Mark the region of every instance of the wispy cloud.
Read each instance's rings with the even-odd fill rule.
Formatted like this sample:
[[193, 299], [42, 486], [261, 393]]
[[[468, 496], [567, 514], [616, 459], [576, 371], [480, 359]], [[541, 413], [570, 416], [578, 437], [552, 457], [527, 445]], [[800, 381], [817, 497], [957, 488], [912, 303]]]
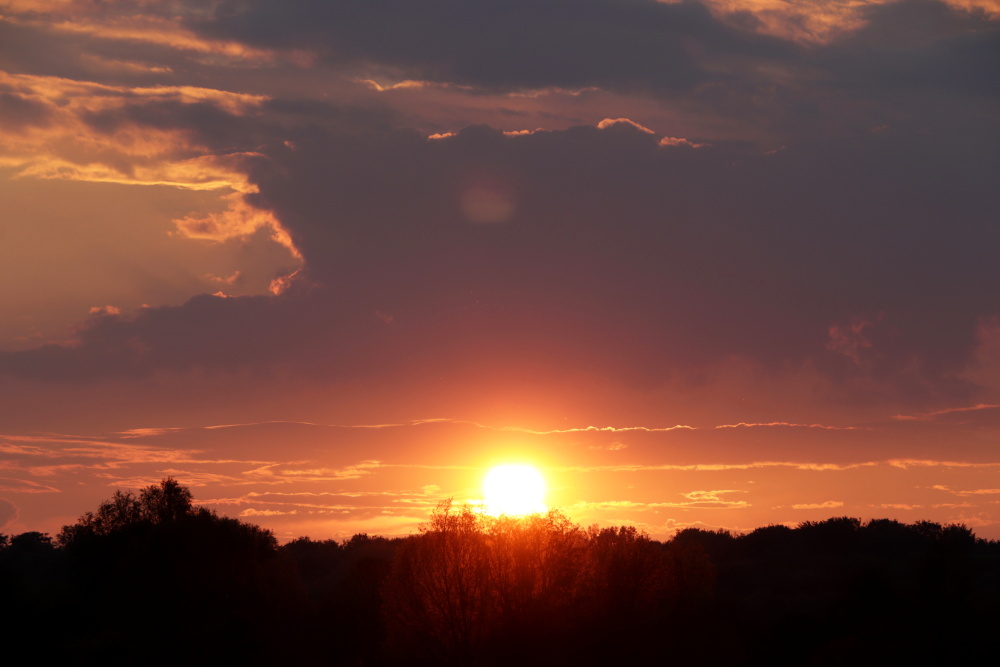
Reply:
[[835, 501], [831, 500], [820, 503], [812, 503], [792, 504], [791, 508], [795, 510], [804, 510], [827, 509], [842, 507], [845, 504], [841, 501]]
[[570, 512], [581, 511], [612, 511], [616, 510], [649, 511], [665, 509], [743, 509], [751, 507], [750, 502], [743, 500], [731, 500], [724, 498], [722, 494], [745, 493], [742, 491], [721, 490], [717, 491], [697, 491], [682, 495], [689, 500], [682, 501], [670, 501], [646, 502], [626, 500], [592, 501], [578, 502], [570, 507]]
[[287, 231], [270, 211], [252, 206], [243, 196], [258, 191], [247, 175], [249, 162], [262, 156], [251, 150], [211, 148], [195, 127], [185, 125], [184, 108], [204, 114], [204, 107], [215, 109], [218, 116], [236, 118], [249, 114], [268, 99], [263, 96], [190, 86], [120, 86], [48, 76], [0, 72], [0, 88], [11, 91], [4, 94], [33, 109], [22, 124], [0, 127], [0, 166], [14, 167], [18, 178], [56, 179], [134, 185], [163, 185], [193, 190], [222, 191], [226, 206], [223, 212], [187, 216], [174, 220], [179, 236], [220, 239], [247, 237], [259, 229], [269, 229], [273, 240], [287, 249], [295, 258], [302, 259]]
[[880, 463], [873, 461], [841, 464], [843, 463], [806, 462], [798, 461], [754, 461], [743, 463], [669, 464], [631, 464], [596, 466], [566, 466], [554, 468], [555, 470], [571, 472], [634, 472], [657, 471], [717, 471], [777, 468], [787, 468], [799, 470], [824, 471], [843, 471], [876, 466]]
[[140, 463], [188, 462], [197, 460], [200, 450], [190, 449], [155, 448], [133, 443], [123, 443], [62, 436], [39, 436], [5, 435], [0, 442], [0, 452], [45, 458], [82, 458], [101, 459], [109, 462]]
[[[180, 20], [167, 14], [114, 12], [112, 7], [102, 13], [80, 8], [86, 3], [22, 1], [9, 4], [0, 20], [12, 24], [40, 28], [56, 34], [77, 35], [104, 42], [119, 42], [131, 45], [145, 44], [163, 47], [194, 56], [196, 62], [218, 65], [263, 65], [282, 59], [305, 64], [310, 58], [309, 54], [296, 50], [283, 52], [251, 46], [234, 40], [215, 39], [198, 35], [183, 26]], [[40, 10], [50, 15], [45, 19], [36, 19], [31, 12]], [[83, 53], [88, 57], [105, 59], [94, 53]]]
[[593, 433], [606, 432], [610, 433], [631, 432], [669, 432], [677, 430], [697, 430], [696, 427], [685, 425], [673, 425], [675, 426], [663, 427], [629, 426], [620, 427], [610, 426], [599, 427], [595, 426], [575, 427], [561, 429], [543, 430], [538, 430], [515, 426], [505, 426], [498, 429], [504, 431], [519, 432], [542, 435], [566, 433]]
[[995, 468], [1000, 468], [1000, 462], [976, 462], [923, 459], [892, 459], [885, 462], [889, 465], [897, 468], [926, 467], [965, 468], [982, 468], [986, 469]]
[[34, 481], [15, 478], [4, 477], [0, 477], [0, 491], [4, 492], [23, 493], [60, 493], [60, 489]]
[[944, 491], [960, 497], [971, 496], [989, 496], [1000, 495], [1000, 489], [996, 488], [961, 490], [954, 489], [944, 485], [935, 485], [930, 488], [935, 490]]
[[274, 510], [268, 509], [260, 510], [252, 508], [248, 508], [239, 512], [238, 517], [266, 517], [275, 516], [294, 515], [298, 514], [298, 510], [283, 511], [285, 510]]
[[601, 130], [623, 125], [631, 127], [644, 133], [652, 135], [656, 134], [654, 131], [628, 118], [605, 118], [598, 123], [597, 126]]
[[184, 430], [182, 427], [155, 427], [151, 428], [136, 428], [118, 432], [116, 433], [124, 438], [149, 437], [162, 435], [173, 432]]
[[895, 420], [904, 421], [929, 421], [937, 418], [956, 414], [971, 413], [996, 410], [1000, 409], [1000, 404], [990, 404], [980, 403], [975, 405], [949, 408], [928, 412], [909, 415], [903, 414], [898, 414], [891, 417]]
[[862, 430], [862, 427], [850, 426], [834, 426], [815, 423], [809, 424], [775, 421], [776, 422], [754, 423], [741, 422], [732, 424], [715, 425], [715, 429], [755, 428], [768, 427], [801, 428], [807, 429], [834, 430]]

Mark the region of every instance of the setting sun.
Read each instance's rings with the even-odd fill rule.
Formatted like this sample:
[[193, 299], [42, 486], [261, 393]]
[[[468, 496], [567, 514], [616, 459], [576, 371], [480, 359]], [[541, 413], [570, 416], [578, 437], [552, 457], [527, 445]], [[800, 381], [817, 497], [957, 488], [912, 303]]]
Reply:
[[520, 464], [499, 465], [491, 469], [484, 479], [483, 486], [486, 513], [495, 516], [504, 515], [521, 515], [544, 512], [548, 509], [544, 503], [546, 484], [540, 472], [533, 466]]

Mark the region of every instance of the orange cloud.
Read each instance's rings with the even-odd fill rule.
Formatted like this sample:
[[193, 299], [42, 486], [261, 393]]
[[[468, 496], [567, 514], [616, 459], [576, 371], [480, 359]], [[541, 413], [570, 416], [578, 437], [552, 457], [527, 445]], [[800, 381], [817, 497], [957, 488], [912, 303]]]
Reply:
[[[257, 208], [247, 203], [239, 191], [223, 197], [228, 207], [220, 213], [210, 213], [202, 216], [192, 215], [174, 220], [179, 235], [186, 238], [219, 241], [250, 236], [260, 229], [268, 229], [271, 240], [287, 249], [294, 259], [302, 260], [302, 254], [296, 247], [288, 231], [284, 228], [271, 211]], [[286, 287], [279, 284], [276, 288], [272, 282], [272, 293], [279, 293]], [[291, 276], [283, 277], [290, 281]]]
[[990, 404], [980, 403], [973, 406], [969, 406], [945, 409], [912, 415], [899, 414], [891, 417], [896, 420], [907, 421], [925, 421], [932, 420], [938, 417], [959, 413], [971, 412], [1000, 409], [1000, 404]]
[[371, 79], [355, 79], [354, 81], [378, 92], [385, 92], [397, 90], [419, 89], [428, 88], [444, 89], [473, 90], [471, 86], [463, 85], [447, 82], [442, 82], [422, 80], [405, 80], [390, 84], [381, 84]]
[[1000, 489], [992, 488], [984, 489], [962, 490], [955, 490], [943, 485], [935, 485], [930, 488], [937, 490], [948, 492], [957, 496], [1000, 495]]
[[246, 162], [262, 157], [257, 153], [242, 151], [215, 153], [199, 143], [192, 130], [141, 125], [123, 119], [111, 128], [98, 129], [92, 119], [96, 113], [120, 113], [131, 107], [151, 102], [165, 101], [182, 105], [208, 104], [232, 116], [244, 115], [257, 108], [266, 97], [191, 86], [127, 87], [69, 80], [58, 77], [0, 73], [0, 86], [7, 88], [25, 104], [33, 106], [44, 122], [0, 129], [0, 166], [15, 167], [17, 178], [56, 179], [134, 185], [159, 185], [205, 191], [230, 191], [222, 196], [227, 208], [220, 213], [192, 214], [174, 221], [180, 237], [218, 241], [246, 237], [261, 229], [269, 230], [270, 238], [301, 262], [302, 257], [285, 228], [271, 212], [253, 207], [242, 196], [257, 192], [257, 186], [250, 182], [246, 173]]
[[59, 489], [29, 480], [18, 479], [14, 478], [0, 477], [0, 492], [35, 493], [60, 493]]
[[833, 500], [820, 503], [815, 503], [795, 504], [791, 505], [791, 509], [800, 510], [827, 509], [841, 507], [845, 504], [841, 501], [831, 501]]
[[893, 459], [885, 462], [891, 466], [904, 469], [912, 467], [939, 467], [962, 468], [1000, 468], [1000, 463], [986, 462], [970, 462], [916, 459]]
[[287, 511], [279, 510], [260, 510], [252, 508], [244, 509], [236, 516], [243, 517], [257, 517], [262, 516], [266, 517], [271, 516], [290, 515], [294, 515], [299, 512], [296, 510]]
[[663, 136], [660, 140], [658, 144], [661, 147], [678, 146], [684, 146], [694, 148], [699, 148], [708, 146], [711, 144], [703, 143], [694, 143], [685, 138]]
[[647, 134], [655, 134], [654, 131], [628, 118], [605, 118], [597, 124], [598, 129], [605, 129], [622, 124], [631, 126]]
[[665, 508], [686, 509], [741, 509], [751, 507], [750, 502], [743, 500], [730, 500], [722, 497], [727, 494], [744, 493], [747, 491], [726, 489], [728, 490], [698, 490], [681, 494], [688, 501], [676, 502], [664, 502], [640, 503], [645, 507], [651, 509]]
[[826, 471], [843, 471], [876, 466], [880, 464], [875, 461], [843, 464], [784, 461], [756, 461], [747, 463], [678, 464], [629, 464], [602, 466], [569, 466], [553, 468], [554, 470], [570, 472], [635, 472], [658, 471], [721, 471], [775, 468], [787, 468], [797, 470]]
[[619, 451], [626, 449], [628, 445], [619, 441], [615, 441], [605, 445], [590, 445], [587, 449], [594, 450]]
[[685, 425], [676, 425], [668, 427], [654, 427], [636, 426], [616, 427], [612, 426], [600, 427], [593, 426], [569, 428], [565, 429], [541, 430], [534, 430], [526, 428], [510, 426], [501, 428], [500, 430], [512, 432], [520, 432], [532, 434], [543, 435], [562, 433], [599, 432], [610, 432], [614, 433], [635, 431], [640, 432], [668, 432], [676, 430], [697, 430], [696, 427]]
[[598, 92], [602, 89], [593, 86], [578, 88], [551, 87], [537, 88], [528, 90], [511, 92], [506, 95], [509, 97], [536, 98], [553, 95], [578, 97], [586, 93], [591, 93]]
[[753, 423], [739, 422], [741, 423], [718, 425], [714, 429], [751, 428], [764, 427], [777, 427], [802, 428], [828, 430], [859, 430], [860, 427], [848, 426], [841, 427], [818, 424], [804, 424], [785, 422]]
[[[275, 61], [282, 56], [276, 51], [252, 47], [236, 41], [212, 39], [199, 36], [179, 24], [179, 19], [137, 14], [118, 14], [111, 16], [105, 12], [94, 12], [92, 3], [34, 0], [17, 0], [6, 4], [11, 13], [0, 17], [0, 21], [44, 28], [55, 32], [84, 35], [101, 40], [153, 44], [212, 58], [203, 58], [203, 62], [217, 62], [220, 57], [232, 63], [263, 64]], [[293, 51], [283, 55], [290, 61], [304, 63], [309, 59], [308, 53]], [[48, 15], [45, 19], [37, 20], [28, 16], [29, 12], [42, 12]]]
[[[807, 2], [790, 2], [786, 0], [703, 0], [713, 13], [723, 19], [749, 14], [758, 20], [757, 32], [804, 43], [827, 43], [867, 25], [866, 12], [871, 6], [894, 3], [900, 0], [811, 0]], [[1000, 16], [1000, 0], [943, 0], [946, 4], [969, 11], [979, 10], [994, 18]], [[741, 25], [746, 25], [745, 19], [741, 19]]]

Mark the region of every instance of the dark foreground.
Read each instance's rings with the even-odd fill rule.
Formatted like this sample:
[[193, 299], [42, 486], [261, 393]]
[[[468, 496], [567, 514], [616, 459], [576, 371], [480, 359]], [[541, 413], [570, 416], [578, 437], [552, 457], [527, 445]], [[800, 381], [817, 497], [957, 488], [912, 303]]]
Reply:
[[120, 492], [53, 539], [43, 534], [0, 535], [0, 599], [15, 618], [2, 629], [8, 658], [25, 646], [33, 656], [78, 664], [313, 665], [678, 665], [815, 665], [970, 664], [995, 651], [993, 638], [1000, 616], [1000, 543], [978, 539], [964, 526], [837, 518], [791, 528], [770, 525], [743, 535], [687, 529], [662, 544], [629, 527], [580, 528], [558, 512], [520, 519], [482, 517], [468, 509], [442, 504], [419, 535], [395, 540], [358, 535], [343, 543], [302, 538], [279, 547], [269, 531], [192, 506], [190, 492], [171, 479], [136, 494]]

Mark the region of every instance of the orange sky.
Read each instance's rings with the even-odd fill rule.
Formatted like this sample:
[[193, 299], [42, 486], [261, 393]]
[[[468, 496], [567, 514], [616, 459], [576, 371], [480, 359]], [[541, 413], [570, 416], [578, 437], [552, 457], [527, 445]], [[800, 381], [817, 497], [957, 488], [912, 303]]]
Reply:
[[450, 0], [420, 9], [402, 0], [224, 3], [40, 1], [0, 2], [0, 339], [0, 531], [57, 530], [120, 488], [137, 488], [171, 475], [192, 488], [197, 502], [273, 529], [280, 538], [408, 534], [442, 498], [473, 501], [491, 464], [528, 461], [544, 471], [550, 503], [584, 525], [631, 523], [661, 538], [686, 525], [737, 530], [844, 515], [964, 523], [984, 537], [1000, 538], [1000, 276], [995, 267], [998, 232], [1000, 7], [993, 1], [898, 0], [877, 2]]

